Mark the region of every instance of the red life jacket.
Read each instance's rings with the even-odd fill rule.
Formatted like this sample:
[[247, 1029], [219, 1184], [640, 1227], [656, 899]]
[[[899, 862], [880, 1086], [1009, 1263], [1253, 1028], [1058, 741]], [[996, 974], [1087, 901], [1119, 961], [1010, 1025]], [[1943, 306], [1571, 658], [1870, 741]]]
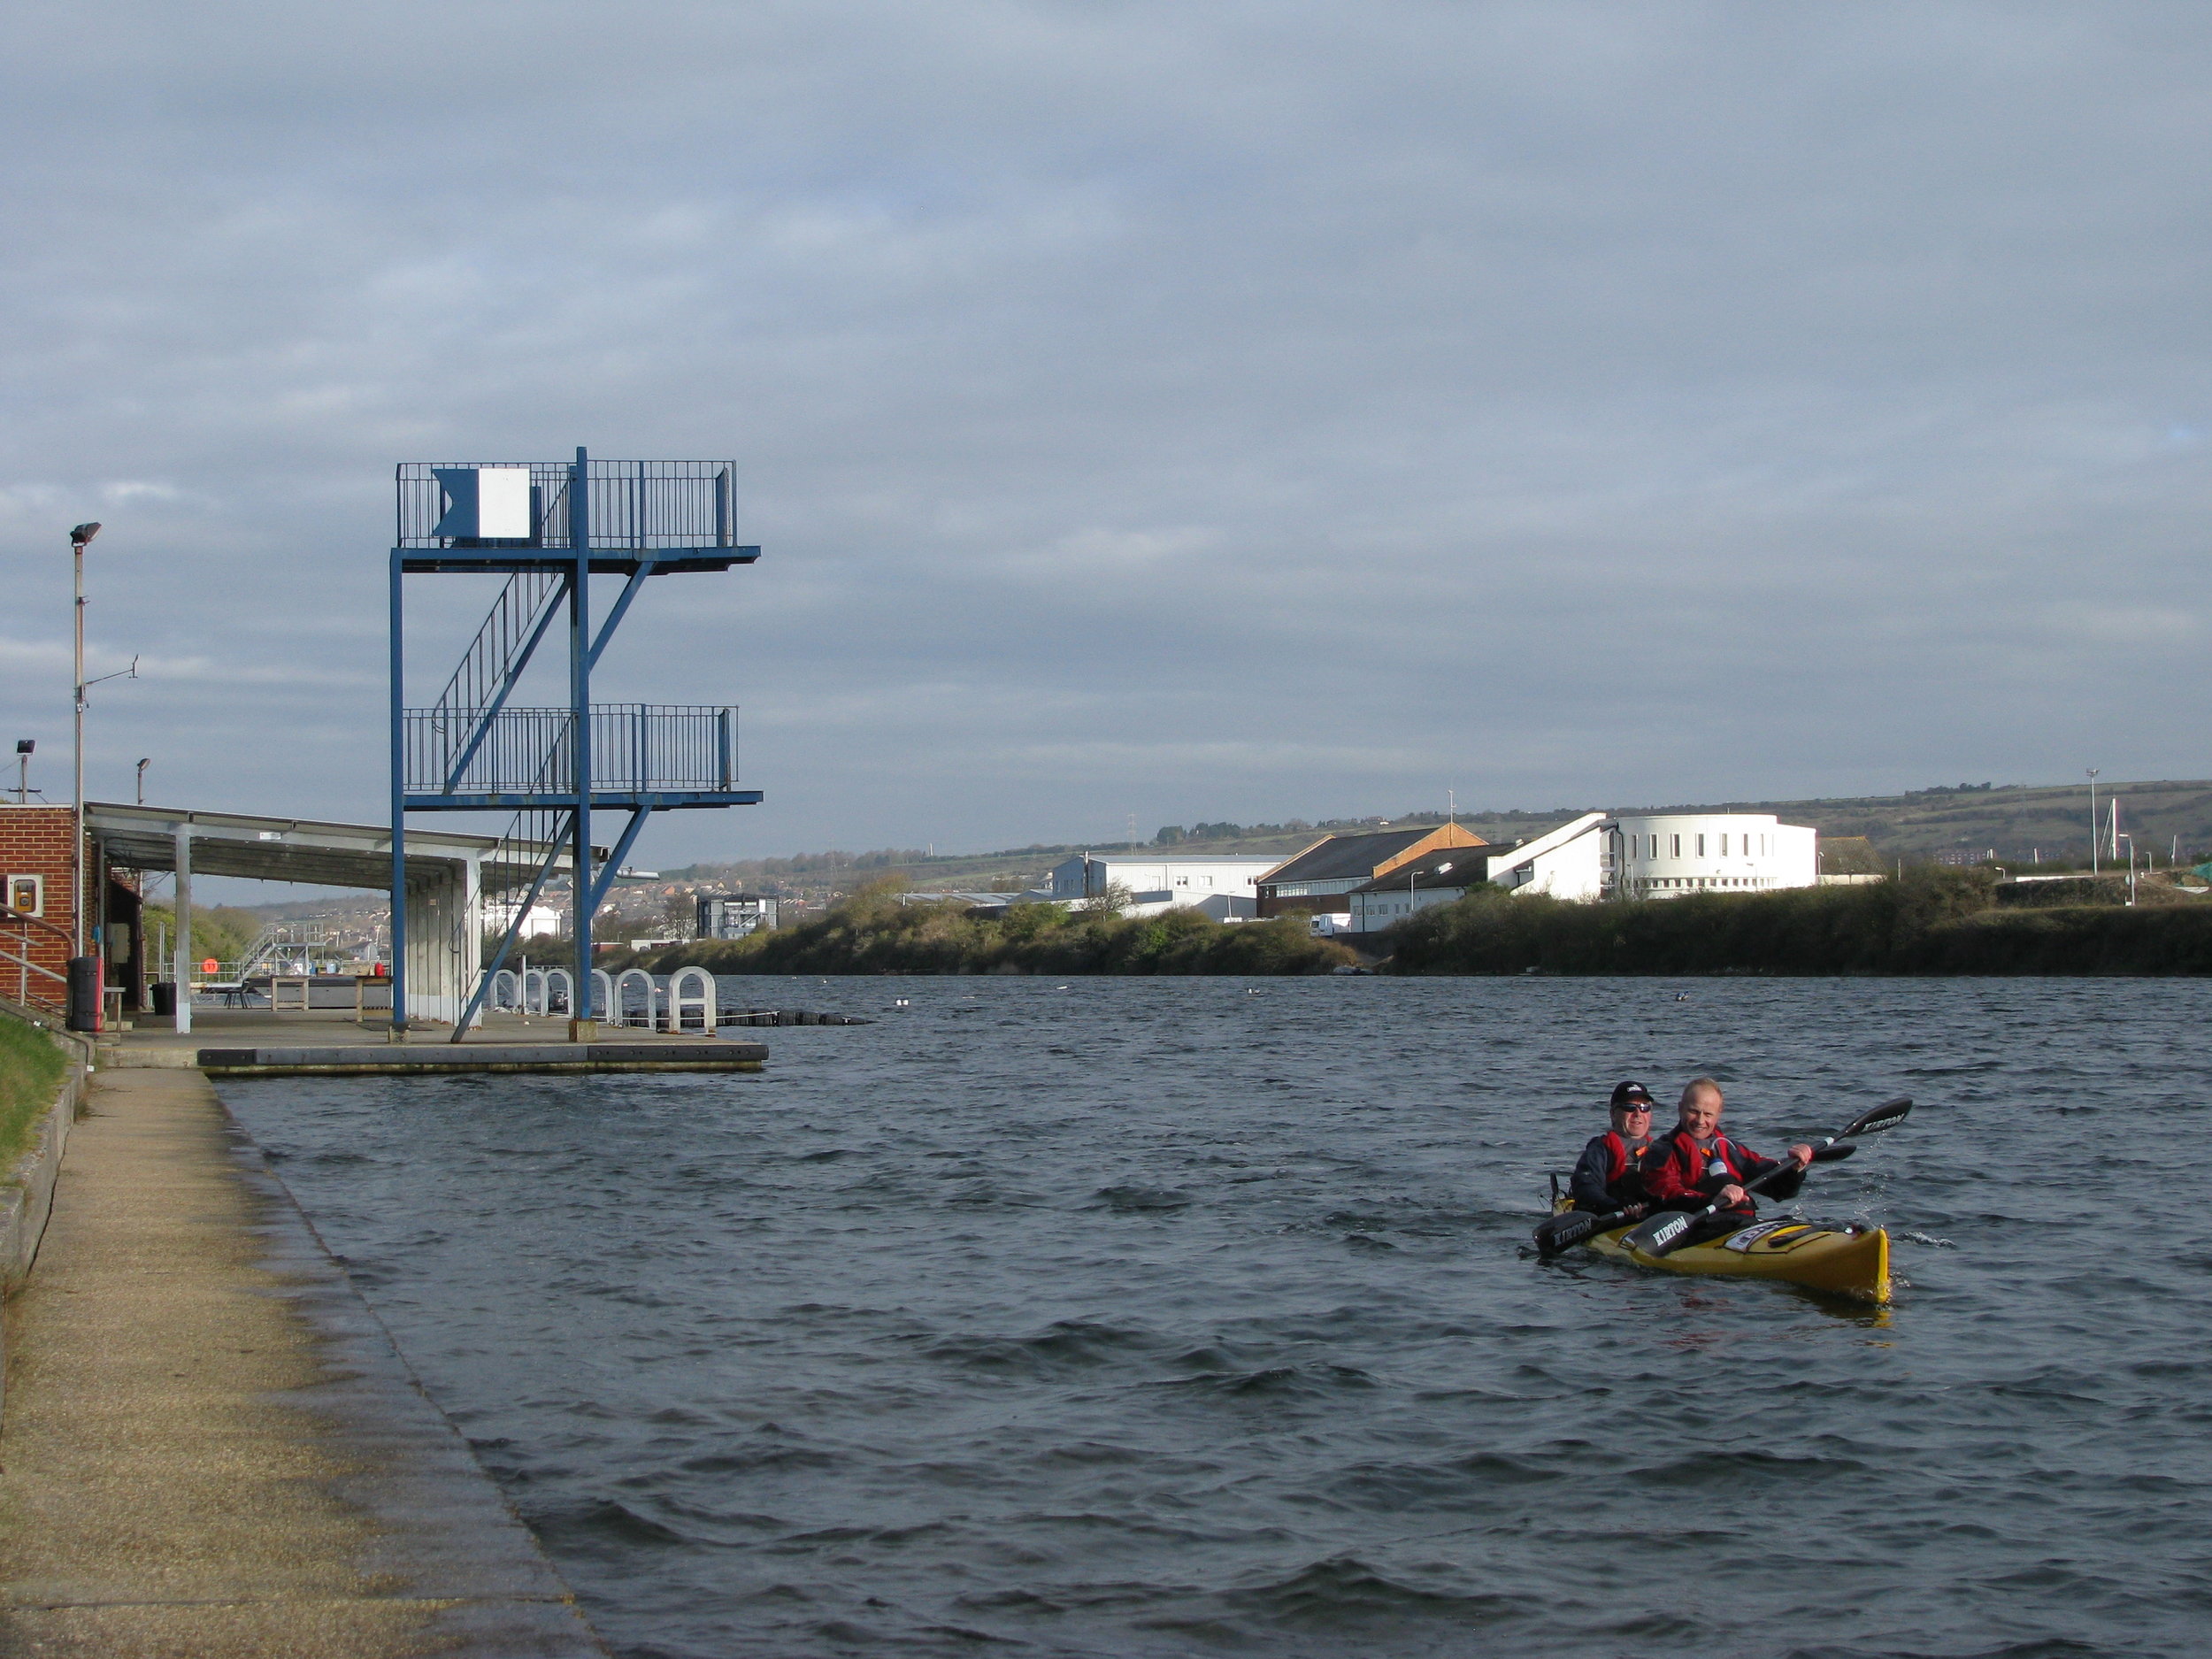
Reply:
[[[1617, 1131], [1609, 1130], [1604, 1136], [1609, 1159], [1608, 1187], [1617, 1189], [1624, 1176], [1632, 1170], [1630, 1150], [1624, 1136]], [[1640, 1173], [1645, 1162], [1655, 1148], [1655, 1140], [1647, 1137], [1645, 1145], [1636, 1151], [1633, 1166], [1636, 1172]]]
[[1740, 1186], [1747, 1178], [1744, 1171], [1745, 1153], [1717, 1130], [1709, 1146], [1701, 1150], [1692, 1138], [1678, 1130], [1671, 1137], [1671, 1158], [1677, 1164], [1687, 1186], [1695, 1190], [1706, 1181], [1719, 1178]]

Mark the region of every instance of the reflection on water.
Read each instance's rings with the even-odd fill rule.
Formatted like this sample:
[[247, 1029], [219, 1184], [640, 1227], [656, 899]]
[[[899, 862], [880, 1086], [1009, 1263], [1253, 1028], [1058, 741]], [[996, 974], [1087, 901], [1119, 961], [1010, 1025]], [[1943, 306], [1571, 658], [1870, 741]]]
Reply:
[[[2197, 1654], [2212, 1599], [2207, 1221], [2173, 1177], [2198, 1161], [2212, 987], [2196, 982], [1764, 981], [1614, 981], [837, 980], [811, 1000], [879, 1023], [773, 1033], [769, 1071], [753, 1077], [264, 1081], [223, 1090], [625, 1655], [970, 1654], [987, 1645], [1050, 1655], [1924, 1655]], [[1902, 1290], [1886, 1314], [1763, 1284], [1689, 1279], [1582, 1259], [1540, 1266], [1516, 1253], [1617, 1077], [1671, 1086], [1704, 1070], [1730, 1086], [1729, 1128], [1764, 1150], [1909, 1092], [1914, 1119], [1808, 1184], [1810, 1214], [1888, 1224]], [[732, 987], [735, 1002], [790, 1001], [781, 981]]]

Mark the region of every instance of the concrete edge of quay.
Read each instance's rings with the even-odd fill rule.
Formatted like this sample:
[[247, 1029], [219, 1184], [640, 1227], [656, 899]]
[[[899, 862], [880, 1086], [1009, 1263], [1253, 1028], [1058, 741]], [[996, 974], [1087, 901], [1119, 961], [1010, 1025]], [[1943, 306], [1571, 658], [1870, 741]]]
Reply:
[[[464, 1435], [427, 1393], [392, 1337], [249, 1131], [216, 1093], [238, 1173], [261, 1203], [260, 1234], [266, 1266], [287, 1283], [288, 1300], [324, 1345], [328, 1379], [308, 1407], [325, 1418], [333, 1442], [355, 1448], [360, 1471], [332, 1482], [337, 1496], [373, 1517], [382, 1543], [365, 1570], [374, 1577], [418, 1581], [419, 1594], [472, 1605], [475, 1613], [449, 1619], [458, 1653], [527, 1656], [531, 1659], [606, 1659], [607, 1652], [534, 1533], [478, 1461]], [[425, 1572], [443, 1579], [458, 1566], [450, 1582], [420, 1583]]]
[[441, 1654], [487, 1659], [605, 1659], [607, 1651], [534, 1536], [436, 1402], [258, 1146], [203, 1074], [112, 1068], [83, 1041], [57, 1033], [77, 1057], [0, 1199], [0, 1263], [15, 1351], [0, 1355], [19, 1385], [0, 1423], [0, 1472], [8, 1524], [0, 1532], [0, 1653], [307, 1659]]

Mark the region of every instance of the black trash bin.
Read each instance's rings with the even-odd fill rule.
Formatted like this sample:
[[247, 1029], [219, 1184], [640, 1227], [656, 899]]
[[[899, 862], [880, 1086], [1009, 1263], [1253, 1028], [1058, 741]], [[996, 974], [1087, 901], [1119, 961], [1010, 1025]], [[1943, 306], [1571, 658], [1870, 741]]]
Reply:
[[70, 957], [67, 962], [68, 1001], [67, 1028], [73, 1032], [95, 1033], [100, 1029], [100, 1014], [103, 988], [102, 960], [97, 955]]
[[152, 1011], [156, 1017], [174, 1017], [177, 1007], [177, 987], [174, 981], [157, 981], [151, 985]]

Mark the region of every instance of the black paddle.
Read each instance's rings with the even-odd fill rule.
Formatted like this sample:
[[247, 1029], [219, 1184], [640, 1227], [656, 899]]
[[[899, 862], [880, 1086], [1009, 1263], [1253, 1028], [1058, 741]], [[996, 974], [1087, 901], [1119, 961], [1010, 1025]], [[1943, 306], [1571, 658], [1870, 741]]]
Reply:
[[[1626, 1235], [1622, 1241], [1625, 1248], [1648, 1256], [1662, 1257], [1686, 1245], [1695, 1224], [1718, 1212], [1722, 1207], [1717, 1201], [1695, 1212], [1671, 1211], [1651, 1217]], [[1904, 1121], [1914, 1104], [1909, 1097], [1899, 1097], [1869, 1110], [1837, 1133], [1815, 1143], [1815, 1157], [1817, 1162], [1821, 1152], [1847, 1139], [1883, 1132]], [[1786, 1163], [1743, 1186], [1747, 1194], [1758, 1190], [1794, 1167]]]
[[[1597, 1233], [1628, 1225], [1620, 1211], [1602, 1212], [1571, 1211], [1549, 1217], [1535, 1228], [1534, 1240], [1540, 1256], [1548, 1258], [1577, 1246]], [[1839, 1162], [1853, 1155], [1858, 1148], [1855, 1144], [1824, 1144], [1815, 1149], [1815, 1163]]]

